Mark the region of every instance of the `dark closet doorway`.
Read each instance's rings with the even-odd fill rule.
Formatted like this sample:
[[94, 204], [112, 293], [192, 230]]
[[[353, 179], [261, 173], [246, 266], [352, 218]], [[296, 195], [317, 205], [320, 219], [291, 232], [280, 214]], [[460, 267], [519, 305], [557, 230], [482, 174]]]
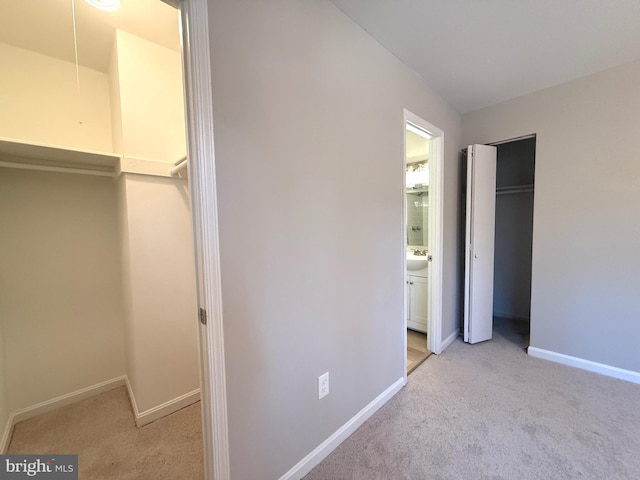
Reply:
[[525, 348], [529, 346], [531, 294], [532, 252], [536, 136], [528, 137], [494, 144], [497, 148], [495, 238], [494, 275], [494, 294], [493, 303], [494, 327]]

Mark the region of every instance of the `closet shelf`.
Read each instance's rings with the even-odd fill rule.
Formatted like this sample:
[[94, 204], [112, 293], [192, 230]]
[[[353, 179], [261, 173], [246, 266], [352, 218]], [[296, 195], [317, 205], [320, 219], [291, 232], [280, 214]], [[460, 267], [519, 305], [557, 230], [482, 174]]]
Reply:
[[114, 176], [116, 171], [116, 167], [120, 159], [119, 155], [113, 153], [76, 149], [66, 147], [28, 142], [0, 137], [0, 166], [12, 168], [18, 168], [36, 170], [59, 171], [67, 171], [71, 173], [84, 173], [97, 175]]

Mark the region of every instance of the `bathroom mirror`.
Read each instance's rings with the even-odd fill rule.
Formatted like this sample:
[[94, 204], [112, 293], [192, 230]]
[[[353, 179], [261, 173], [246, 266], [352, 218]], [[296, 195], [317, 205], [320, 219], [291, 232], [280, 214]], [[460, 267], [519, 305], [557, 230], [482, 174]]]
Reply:
[[421, 246], [426, 248], [428, 245], [428, 192], [407, 192], [406, 196], [407, 208], [407, 244], [411, 246]]
[[410, 246], [421, 247], [428, 247], [428, 174], [428, 163], [425, 161], [407, 164], [406, 177], [407, 244]]

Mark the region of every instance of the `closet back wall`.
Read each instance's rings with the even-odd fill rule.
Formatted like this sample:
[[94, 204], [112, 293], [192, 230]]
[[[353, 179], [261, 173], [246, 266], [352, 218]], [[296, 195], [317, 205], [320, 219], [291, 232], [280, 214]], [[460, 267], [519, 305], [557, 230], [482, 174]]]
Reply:
[[[4, 339], [2, 324], [0, 321], [0, 432], [4, 429], [9, 417], [9, 408], [7, 402], [6, 384], [5, 375], [5, 362]], [[1, 434], [0, 436], [0, 449], [3, 441]]]
[[0, 111], [0, 136], [24, 141], [66, 146], [72, 148], [113, 152], [110, 113], [109, 79], [106, 73], [79, 66], [81, 87], [78, 95], [75, 64], [0, 42]]
[[38, 172], [0, 168], [0, 255], [0, 317], [3, 321], [5, 346], [7, 401], [9, 410], [15, 411], [125, 374], [124, 358], [120, 258], [115, 187], [111, 178], [46, 172]]

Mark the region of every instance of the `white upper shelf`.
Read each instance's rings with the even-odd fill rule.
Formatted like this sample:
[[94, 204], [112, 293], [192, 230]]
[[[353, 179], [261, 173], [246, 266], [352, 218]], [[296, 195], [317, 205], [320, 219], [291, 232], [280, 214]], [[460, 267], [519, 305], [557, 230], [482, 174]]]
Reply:
[[181, 163], [131, 157], [124, 157], [115, 153], [76, 149], [68, 147], [48, 144], [42, 144], [7, 138], [0, 137], [0, 167], [14, 168], [107, 176], [116, 178], [123, 173], [157, 176], [184, 179], [186, 174], [172, 175], [171, 171], [175, 164]]
[[121, 157], [117, 154], [105, 152], [75, 149], [67, 147], [35, 143], [0, 137], [0, 163], [6, 163], [32, 165], [38, 165], [50, 167], [90, 170], [115, 174], [117, 165]]

